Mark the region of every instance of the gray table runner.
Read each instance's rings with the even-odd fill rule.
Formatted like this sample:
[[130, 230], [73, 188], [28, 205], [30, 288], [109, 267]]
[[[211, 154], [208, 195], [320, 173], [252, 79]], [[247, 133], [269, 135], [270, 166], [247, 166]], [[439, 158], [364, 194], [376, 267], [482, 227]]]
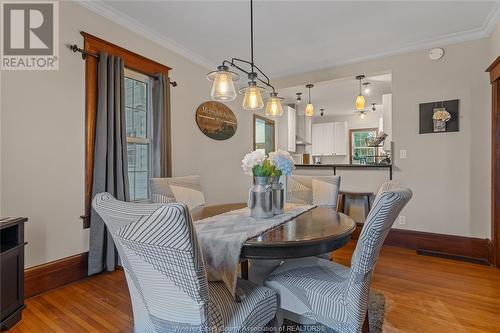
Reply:
[[285, 205], [284, 214], [278, 215], [268, 219], [256, 219], [250, 216], [250, 212], [249, 208], [245, 208], [232, 211], [197, 221], [194, 223], [200, 245], [203, 255], [209, 281], [223, 281], [232, 294], [235, 295], [238, 265], [242, 246], [247, 240], [255, 237], [315, 207], [314, 205], [306, 205], [287, 203]]

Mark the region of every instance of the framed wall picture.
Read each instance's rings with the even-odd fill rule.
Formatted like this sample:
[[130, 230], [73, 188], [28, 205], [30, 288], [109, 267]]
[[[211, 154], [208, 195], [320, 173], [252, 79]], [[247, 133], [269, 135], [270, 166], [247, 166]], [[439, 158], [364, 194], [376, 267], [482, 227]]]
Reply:
[[196, 111], [196, 121], [199, 128], [206, 136], [215, 140], [226, 140], [232, 137], [235, 133], [237, 129], [237, 121], [236, 117], [229, 107], [222, 103], [214, 101], [208, 101], [201, 104]]
[[[440, 101], [419, 104], [419, 134], [434, 133], [459, 132], [459, 99], [454, 100]], [[447, 121], [443, 120], [449, 118]]]

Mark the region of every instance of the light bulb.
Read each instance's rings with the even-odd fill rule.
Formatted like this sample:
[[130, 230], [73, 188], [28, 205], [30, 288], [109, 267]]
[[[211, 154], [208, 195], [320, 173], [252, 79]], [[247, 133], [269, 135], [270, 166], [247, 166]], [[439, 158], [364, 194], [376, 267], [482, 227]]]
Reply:
[[283, 111], [280, 98], [277, 97], [277, 93], [271, 93], [270, 97], [268, 98], [265, 112], [266, 116], [273, 117], [277, 117], [282, 116], [283, 112]]
[[363, 110], [365, 107], [365, 100], [364, 96], [360, 94], [361, 95], [358, 95], [355, 102], [355, 106], [357, 110]]
[[312, 103], [308, 103], [306, 107], [305, 112], [306, 116], [311, 117], [313, 116], [314, 112], [314, 107]]
[[369, 94], [370, 93], [370, 89], [369, 88], [365, 88], [364, 92], [365, 94]]
[[239, 78], [236, 74], [229, 71], [228, 70], [227, 66], [219, 66], [217, 71], [209, 73], [206, 78], [213, 82], [211, 93], [212, 99], [220, 101], [231, 101], [235, 100], [237, 94], [236, 93], [233, 81], [233, 77], [236, 81]]
[[360, 114], [360, 119], [365, 119], [365, 114], [366, 113], [362, 112]]
[[246, 110], [258, 110], [262, 109], [264, 105], [261, 94], [261, 88], [257, 86], [255, 82], [249, 82], [249, 86], [245, 89], [245, 92], [243, 100], [243, 108]]

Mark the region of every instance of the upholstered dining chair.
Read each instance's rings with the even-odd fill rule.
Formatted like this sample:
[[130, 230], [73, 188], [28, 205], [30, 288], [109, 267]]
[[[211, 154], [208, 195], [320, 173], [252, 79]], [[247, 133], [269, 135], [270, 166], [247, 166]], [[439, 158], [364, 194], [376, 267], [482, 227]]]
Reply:
[[92, 206], [103, 219], [114, 241], [122, 262], [131, 298], [134, 318], [134, 333], [185, 332], [243, 332], [262, 329], [274, 318], [277, 305], [276, 294], [271, 290], [243, 280], [238, 281], [239, 295], [241, 300], [238, 304], [222, 282], [207, 282], [203, 259], [188, 209], [185, 204], [142, 204], [122, 202], [115, 199], [108, 193], [96, 194]]
[[201, 177], [198, 175], [192, 175], [190, 176], [186, 176], [166, 178], [151, 178], [150, 182], [151, 186], [152, 201], [155, 203], [170, 203], [174, 202], [186, 204], [190, 209], [205, 205], [205, 197], [201, 185]]
[[412, 195], [411, 190], [404, 188], [398, 188], [396, 183], [383, 185], [381, 190], [376, 197], [374, 203], [360, 234], [351, 262], [351, 268], [316, 257], [310, 257], [287, 261], [270, 274], [264, 284], [277, 292], [280, 300], [280, 314], [291, 320], [305, 324], [320, 323], [332, 329], [336, 332], [347, 333], [357, 333], [362, 331], [364, 321], [367, 316], [367, 310], [370, 286], [373, 270], [383, 243], [392, 225], [402, 209], [410, 199]]
[[318, 176], [296, 175], [288, 176], [287, 189], [287, 201], [290, 202], [304, 204], [314, 204], [320, 206], [326, 206], [336, 210], [337, 206], [341, 178], [339, 176]]
[[[329, 207], [336, 210], [340, 185], [340, 176], [319, 176], [297, 175], [290, 175], [287, 180], [287, 202], [302, 204], [314, 204], [320, 206]], [[262, 284], [267, 276], [281, 264], [282, 260], [250, 260], [249, 275], [249, 279], [255, 283]], [[317, 256], [329, 260], [331, 253], [325, 253]]]

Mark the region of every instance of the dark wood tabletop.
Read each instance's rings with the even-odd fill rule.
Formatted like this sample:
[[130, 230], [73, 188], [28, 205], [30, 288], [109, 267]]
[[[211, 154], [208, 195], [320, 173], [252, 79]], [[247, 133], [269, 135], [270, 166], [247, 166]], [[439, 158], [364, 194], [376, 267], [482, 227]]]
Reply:
[[[265, 232], [261, 235], [245, 242], [241, 254], [241, 259], [287, 259], [317, 255], [330, 252], [343, 246], [350, 240], [350, 237], [356, 226], [354, 221], [348, 216], [326, 207], [317, 207], [302, 214], [293, 219]], [[207, 206], [195, 209], [192, 213], [194, 221], [242, 208], [247, 204], [224, 204], [226, 205]]]

